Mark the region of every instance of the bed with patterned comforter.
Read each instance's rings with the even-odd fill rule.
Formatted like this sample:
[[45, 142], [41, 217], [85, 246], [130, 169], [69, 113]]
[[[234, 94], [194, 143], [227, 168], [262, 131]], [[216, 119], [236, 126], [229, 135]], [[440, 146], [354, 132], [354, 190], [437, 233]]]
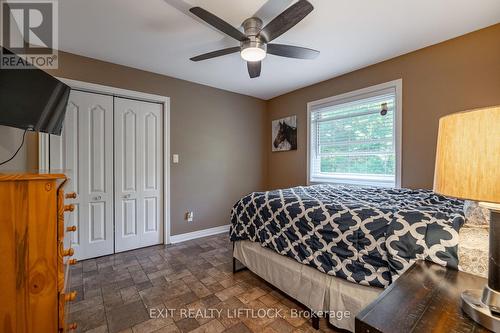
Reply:
[[232, 210], [230, 236], [232, 241], [249, 240], [317, 269], [324, 273], [364, 285], [386, 287], [417, 260], [427, 260], [456, 269], [458, 265], [457, 253], [458, 231], [464, 222], [463, 201], [445, 197], [426, 190], [396, 189], [331, 185], [315, 185], [264, 192], [254, 192], [244, 197], [235, 204]]

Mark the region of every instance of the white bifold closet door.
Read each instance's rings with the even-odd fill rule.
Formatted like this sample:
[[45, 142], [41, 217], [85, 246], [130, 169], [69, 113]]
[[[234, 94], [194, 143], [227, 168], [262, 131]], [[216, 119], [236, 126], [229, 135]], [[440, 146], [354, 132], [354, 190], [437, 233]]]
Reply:
[[65, 192], [77, 192], [77, 199], [67, 200], [75, 205], [75, 211], [66, 215], [66, 225], [76, 225], [78, 230], [71, 237], [72, 246], [75, 251], [75, 257], [80, 260], [111, 254], [117, 252], [163, 243], [163, 114], [162, 105], [158, 104], [74, 90], [70, 95], [62, 136], [50, 135], [50, 171], [62, 171], [70, 177], [65, 187]]
[[163, 173], [162, 140], [163, 136], [162, 105], [121, 98], [115, 98], [114, 137], [115, 179], [115, 251], [118, 252], [163, 243], [163, 213], [162, 205]]
[[114, 253], [113, 210], [113, 97], [77, 91], [71, 91], [62, 136], [50, 135], [50, 167], [52, 171], [60, 170], [69, 176], [69, 180], [65, 187], [65, 192], [77, 192], [77, 199], [66, 200], [75, 205], [75, 211], [66, 215], [66, 225], [76, 225], [78, 230], [72, 234], [72, 246], [75, 251], [75, 257], [79, 259], [85, 259]]

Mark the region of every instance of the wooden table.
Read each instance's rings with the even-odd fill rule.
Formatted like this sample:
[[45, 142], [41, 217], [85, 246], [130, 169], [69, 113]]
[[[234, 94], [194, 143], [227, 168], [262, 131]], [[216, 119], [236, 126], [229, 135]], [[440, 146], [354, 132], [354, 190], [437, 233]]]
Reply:
[[415, 264], [381, 294], [378, 298], [359, 313], [356, 317], [355, 322], [356, 332], [371, 333], [382, 332], [386, 333], [393, 332], [472, 332], [476, 333], [489, 331], [477, 324], [462, 312], [460, 305], [460, 296], [462, 291], [466, 289], [482, 289], [486, 283], [486, 279], [466, 273], [445, 268], [429, 262], [420, 261]]

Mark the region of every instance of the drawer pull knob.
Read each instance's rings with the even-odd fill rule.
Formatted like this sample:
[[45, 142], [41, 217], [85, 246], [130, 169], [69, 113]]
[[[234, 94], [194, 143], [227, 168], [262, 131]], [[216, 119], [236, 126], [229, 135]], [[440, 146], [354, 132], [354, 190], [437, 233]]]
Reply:
[[65, 205], [64, 207], [64, 211], [68, 211], [73, 212], [75, 208], [74, 204], [69, 204], [71, 205]]
[[69, 330], [75, 330], [77, 327], [77, 323], [72, 323], [68, 325], [67, 328]]
[[70, 259], [69, 261], [68, 259], [68, 264], [71, 265], [76, 265], [77, 261], [77, 259]]
[[74, 254], [74, 250], [73, 248], [69, 248], [69, 249], [63, 251], [63, 255], [64, 257], [69, 256], [73, 256]]
[[68, 294], [65, 294], [65, 301], [73, 301], [75, 300], [77, 296], [77, 292], [76, 291], [72, 291]]
[[78, 229], [77, 228], [76, 226], [69, 226], [71, 227], [67, 227], [66, 230], [68, 232], [74, 232]]
[[67, 193], [65, 196], [66, 199], [75, 199], [77, 198], [77, 194], [74, 192], [69, 192], [71, 193]]

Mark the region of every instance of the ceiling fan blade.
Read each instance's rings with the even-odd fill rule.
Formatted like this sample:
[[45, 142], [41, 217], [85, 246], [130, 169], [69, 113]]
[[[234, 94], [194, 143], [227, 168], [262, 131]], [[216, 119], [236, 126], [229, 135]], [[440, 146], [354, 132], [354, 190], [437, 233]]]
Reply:
[[268, 23], [292, 4], [295, 0], [267, 0], [261, 7], [252, 17], [258, 17], [266, 24]]
[[261, 70], [261, 61], [258, 61], [254, 62], [247, 62], [247, 66], [250, 78], [255, 78], [260, 76]]
[[291, 58], [304, 59], [313, 59], [317, 57], [320, 53], [319, 51], [307, 48], [288, 45], [280, 44], [267, 44], [267, 53], [279, 56]]
[[239, 52], [241, 47], [237, 46], [239, 47], [233, 47], [219, 50], [207, 53], [190, 58], [191, 61], [195, 61], [195, 62], [209, 59], [229, 54]]
[[308, 15], [314, 8], [311, 3], [306, 0], [299, 0], [298, 2], [291, 6], [275, 18], [261, 30], [260, 34], [268, 43], [281, 35], [290, 29], [298, 23]]
[[239, 30], [234, 27], [220, 18], [209, 12], [200, 7], [194, 7], [190, 9], [190, 12], [197, 16], [206, 22], [220, 31], [230, 36], [239, 41], [243, 41], [247, 39], [246, 35]]

